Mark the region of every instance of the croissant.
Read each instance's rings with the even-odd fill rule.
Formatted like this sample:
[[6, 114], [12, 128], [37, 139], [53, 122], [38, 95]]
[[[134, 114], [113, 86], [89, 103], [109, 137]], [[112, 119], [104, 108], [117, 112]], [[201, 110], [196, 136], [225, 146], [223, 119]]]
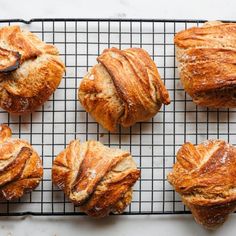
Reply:
[[229, 108], [236, 107], [236, 24], [234, 23], [208, 22], [201, 27], [194, 27], [177, 33], [174, 41], [177, 49], [176, 52], [179, 65], [180, 78], [186, 92], [192, 97], [194, 102], [198, 105], [209, 107], [218, 108], [222, 107]]
[[79, 100], [86, 111], [90, 113], [94, 119], [106, 129], [110, 131], [115, 131], [118, 124], [120, 124], [124, 127], [128, 127], [131, 126], [137, 122], [147, 120], [155, 115], [161, 107], [162, 103], [166, 104], [170, 103], [169, 95], [163, 83], [160, 78], [158, 71], [155, 64], [150, 57], [147, 52], [140, 48], [132, 48], [124, 50], [120, 50], [116, 48], [105, 49], [102, 54], [97, 58], [98, 62], [83, 79], [80, 85], [78, 93]]
[[80, 206], [80, 210], [94, 217], [103, 217], [111, 213], [122, 213], [132, 199], [132, 187], [140, 176], [140, 172], [137, 168], [136, 165], [131, 156], [128, 152], [118, 149], [114, 149], [106, 147], [99, 142], [95, 141], [89, 141], [81, 144], [79, 140], [74, 140], [55, 158], [52, 169], [52, 180], [54, 184], [58, 186], [75, 205]]
[[43, 172], [42, 164], [40, 159], [38, 155], [33, 149], [28, 142], [20, 139], [11, 139], [11, 130], [8, 126], [4, 125], [0, 125], [0, 200], [13, 200], [19, 198], [26, 192], [31, 191], [37, 187], [39, 183], [42, 178]]
[[59, 59], [58, 52], [55, 46], [44, 43], [38, 37], [32, 33], [22, 29], [18, 26], [8, 26], [0, 29], [0, 107], [11, 113], [18, 114], [23, 114], [29, 112], [31, 112], [48, 100], [51, 95], [58, 86], [62, 78], [65, 68], [65, 67], [61, 60]]
[[168, 176], [168, 181], [172, 184], [174, 188], [181, 196], [183, 202], [191, 211], [196, 221], [206, 227], [206, 228], [213, 229], [223, 224], [230, 213], [236, 209], [236, 148], [222, 140], [209, 140], [195, 146], [190, 143], [185, 143], [180, 149], [177, 154], [177, 161], [174, 166], [172, 171]]

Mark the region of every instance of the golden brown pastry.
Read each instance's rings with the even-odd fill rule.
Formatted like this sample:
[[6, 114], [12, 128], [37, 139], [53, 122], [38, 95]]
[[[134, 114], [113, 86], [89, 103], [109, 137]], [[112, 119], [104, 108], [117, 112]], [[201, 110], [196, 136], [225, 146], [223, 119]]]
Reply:
[[177, 48], [177, 59], [179, 62], [179, 66], [180, 78], [184, 88], [188, 94], [192, 97], [194, 102], [198, 105], [217, 108], [222, 107], [229, 108], [236, 107], [236, 24], [234, 23], [208, 22], [201, 27], [194, 27], [178, 33], [175, 37], [175, 44]]
[[157, 68], [155, 64], [146, 51], [140, 48], [132, 48], [124, 50], [120, 50], [116, 48], [111, 48], [103, 51], [103, 52], [97, 59], [99, 63], [94, 66], [83, 79], [80, 86], [78, 94], [80, 102], [87, 112], [91, 114], [93, 118], [105, 128], [111, 131], [115, 131], [118, 124], [120, 124], [125, 127], [131, 126], [137, 122], [147, 120], [155, 115], [161, 107], [162, 103], [166, 104], [170, 103], [169, 95], [163, 83], [160, 78]]
[[22, 29], [18, 26], [8, 26], [0, 29], [0, 107], [11, 113], [20, 114], [31, 112], [48, 100], [48, 99], [58, 86], [62, 78], [65, 68], [61, 60], [59, 59], [58, 52], [55, 46], [44, 43], [38, 37], [32, 33]]
[[42, 164], [40, 159], [38, 155], [33, 149], [29, 143], [23, 140], [19, 139], [15, 139], [11, 138], [11, 130], [8, 126], [4, 125], [0, 125], [0, 200], [13, 200], [19, 198], [26, 192], [31, 191], [37, 187], [39, 183], [42, 178], [43, 172]]
[[109, 215], [110, 212], [115, 213], [122, 213], [132, 199], [132, 187], [140, 176], [140, 172], [137, 168], [129, 152], [123, 151], [119, 149], [114, 149], [106, 147], [99, 142], [95, 141], [89, 141], [81, 144], [79, 140], [74, 140], [58, 155], [54, 161], [52, 169], [52, 180], [54, 184], [58, 186], [75, 205], [80, 206], [80, 209], [87, 214], [94, 217], [103, 217]]
[[224, 223], [230, 213], [236, 209], [236, 148], [222, 140], [209, 140], [195, 146], [190, 143], [185, 143], [180, 149], [177, 154], [177, 161], [173, 168], [173, 171], [168, 175], [168, 179], [175, 189], [181, 196], [183, 202], [191, 211], [196, 221], [206, 227], [206, 228], [213, 229]]

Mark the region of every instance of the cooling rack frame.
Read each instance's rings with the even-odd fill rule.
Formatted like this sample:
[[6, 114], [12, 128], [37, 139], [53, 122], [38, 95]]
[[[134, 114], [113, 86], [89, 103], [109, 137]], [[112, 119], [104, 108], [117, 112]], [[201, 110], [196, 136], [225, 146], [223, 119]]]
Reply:
[[[123, 215], [176, 214], [189, 214], [178, 197], [166, 180], [166, 175], [175, 161], [175, 154], [181, 143], [178, 138], [184, 142], [189, 140], [197, 143], [206, 138], [225, 138], [233, 144], [236, 144], [235, 133], [230, 130], [236, 124], [232, 118], [236, 114], [234, 110], [222, 109], [212, 110], [197, 107], [192, 103], [191, 99], [183, 90], [179, 83], [173, 38], [177, 31], [196, 25], [202, 24], [206, 20], [174, 20], [152, 19], [112, 19], [36, 18], [31, 20], [15, 19], [0, 19], [0, 26], [16, 24], [28, 27], [33, 32], [39, 35], [43, 41], [55, 44], [59, 50], [68, 70], [65, 74], [62, 84], [47, 103], [30, 115], [22, 117], [13, 117], [4, 111], [0, 110], [0, 118], [3, 123], [7, 123], [12, 128], [13, 136], [27, 139], [35, 147], [42, 157], [46, 174], [38, 189], [19, 200], [12, 202], [0, 202], [0, 216], [45, 215], [84, 215], [66, 199], [62, 193], [52, 185], [49, 175], [53, 159], [68, 143], [72, 138], [81, 138], [85, 140], [93, 138], [102, 141], [107, 145], [129, 149], [134, 156], [140, 168], [144, 174], [135, 188], [135, 199]], [[129, 129], [119, 128], [116, 134], [112, 134], [102, 129], [79, 105], [77, 98], [77, 88], [81, 79], [86, 71], [95, 63], [96, 56], [100, 54], [103, 49], [110, 46], [125, 47], [145, 47], [157, 64], [163, 79], [171, 95], [172, 104], [170, 109], [165, 105], [158, 115], [149, 121], [140, 123]], [[63, 137], [58, 144], [57, 137]], [[70, 51], [72, 46], [67, 45], [73, 45], [74, 53]], [[80, 47], [86, 52], [81, 54]], [[63, 121], [55, 121], [61, 117]], [[57, 34], [61, 36], [57, 41]], [[86, 129], [79, 129], [82, 125]], [[51, 113], [48, 119], [47, 113]], [[72, 41], [69, 37], [74, 37]], [[84, 65], [80, 62], [84, 60]], [[173, 140], [169, 144], [169, 139]]]

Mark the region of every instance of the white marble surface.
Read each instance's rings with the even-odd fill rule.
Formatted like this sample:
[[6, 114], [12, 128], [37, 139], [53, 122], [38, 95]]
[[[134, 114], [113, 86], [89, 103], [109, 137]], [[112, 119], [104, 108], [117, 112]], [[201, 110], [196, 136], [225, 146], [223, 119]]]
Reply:
[[98, 0], [40, 0], [36, 1], [28, 0], [0, 0], [1, 7], [0, 8], [0, 14], [1, 18], [21, 18], [28, 19], [38, 17], [104, 17], [151, 18], [174, 18], [178, 19], [182, 18], [215, 19], [236, 19], [235, 8], [235, 0], [193, 0], [189, 1], [183, 0]]
[[[104, 17], [139, 18], [192, 19], [223, 19], [236, 20], [236, 16], [235, 12], [236, 4], [236, 0], [200, 0], [196, 1], [176, 0], [112, 0], [94, 0], [40, 0], [36, 1], [30, 0], [0, 0], [0, 18], [20, 18], [27, 19], [39, 17]], [[177, 235], [181, 236], [202, 235], [232, 235], [236, 230], [235, 222], [236, 220], [236, 215], [231, 216], [224, 226], [214, 232], [210, 232], [203, 229], [194, 222], [191, 216], [176, 216], [116, 216], [101, 220], [94, 220], [87, 217], [35, 217], [11, 218], [0, 218], [0, 236], [11, 235], [24, 236], [31, 235], [37, 236], [46, 235], [58, 236], [65, 235], [95, 235], [99, 236], [112, 235], [114, 236], [119, 235]]]

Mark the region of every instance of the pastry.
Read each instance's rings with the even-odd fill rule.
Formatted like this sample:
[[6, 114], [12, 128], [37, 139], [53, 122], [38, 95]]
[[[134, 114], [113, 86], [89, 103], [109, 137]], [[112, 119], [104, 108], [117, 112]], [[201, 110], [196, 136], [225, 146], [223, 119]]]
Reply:
[[177, 59], [179, 63], [179, 72], [181, 81], [186, 92], [192, 97], [194, 102], [198, 105], [203, 106], [217, 108], [223, 107], [228, 108], [236, 107], [236, 23], [207, 22], [201, 27], [194, 27], [177, 33], [174, 41], [177, 49], [176, 51]]
[[52, 169], [52, 182], [61, 189], [69, 199], [71, 202], [80, 207], [80, 210], [93, 217], [103, 217], [109, 215], [110, 212], [115, 213], [122, 213], [132, 199], [132, 187], [140, 176], [140, 172], [137, 168], [129, 152], [123, 151], [119, 149], [114, 149], [106, 147], [99, 142], [95, 141], [89, 141], [81, 144], [79, 140], [74, 140], [55, 158]]
[[177, 161], [174, 166], [172, 171], [168, 176], [168, 181], [172, 184], [174, 188], [181, 196], [183, 202], [191, 211], [196, 221], [206, 227], [206, 228], [213, 229], [224, 223], [228, 215], [236, 209], [236, 148], [222, 140], [209, 140], [195, 146], [190, 143], [185, 143], [180, 149], [177, 154]]
[[92, 117], [106, 129], [110, 131], [115, 131], [118, 124], [120, 124], [124, 127], [129, 127], [138, 122], [147, 120], [154, 116], [158, 112], [162, 105], [162, 103], [166, 104], [170, 103], [169, 95], [163, 83], [160, 78], [157, 68], [155, 64], [146, 51], [140, 48], [132, 48], [124, 50], [120, 50], [116, 48], [105, 49], [102, 54], [97, 59], [98, 63], [93, 67], [83, 79], [80, 85], [78, 93], [79, 100], [86, 111], [90, 113]]
[[32, 33], [22, 29], [18, 26], [10, 26], [6, 27], [0, 28], [0, 107], [11, 113], [20, 114], [31, 112], [48, 100], [49, 98], [58, 86], [62, 78], [65, 69], [64, 65], [58, 56], [58, 52], [55, 46], [44, 43], [38, 37]]
[[43, 172], [42, 164], [40, 159], [38, 155], [33, 149], [29, 143], [23, 140], [19, 139], [15, 139], [11, 138], [11, 130], [8, 126], [4, 125], [0, 125], [0, 200], [13, 200], [19, 198], [26, 192], [31, 191], [37, 187], [39, 183], [42, 178]]

